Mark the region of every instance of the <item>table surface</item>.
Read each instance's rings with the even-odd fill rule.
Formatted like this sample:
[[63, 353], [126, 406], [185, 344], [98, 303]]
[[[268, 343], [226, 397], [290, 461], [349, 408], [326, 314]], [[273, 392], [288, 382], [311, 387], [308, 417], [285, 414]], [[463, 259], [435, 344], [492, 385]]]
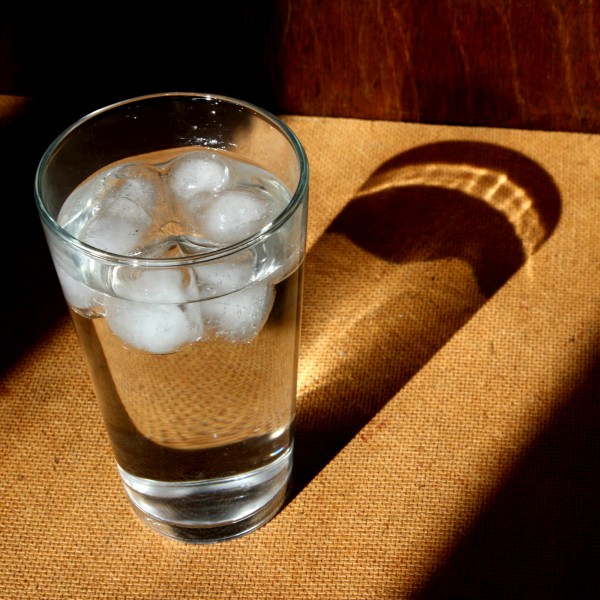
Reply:
[[[181, 544], [156, 535], [135, 519], [122, 490], [84, 363], [48, 257], [28, 185], [13, 184], [28, 229], [36, 232], [18, 264], [5, 265], [1, 396], [0, 598], [322, 598], [593, 598], [600, 592], [595, 566], [598, 549], [600, 309], [599, 223], [600, 211], [600, 138], [587, 134], [428, 125], [369, 120], [283, 116], [306, 147], [311, 168], [309, 230], [299, 382], [296, 463], [291, 498], [280, 514], [261, 529], [239, 540], [207, 546]], [[3, 239], [4, 250], [17, 248], [23, 229], [13, 229]], [[1, 115], [19, 112], [20, 100], [3, 98]], [[4, 127], [5, 148], [20, 133]]]

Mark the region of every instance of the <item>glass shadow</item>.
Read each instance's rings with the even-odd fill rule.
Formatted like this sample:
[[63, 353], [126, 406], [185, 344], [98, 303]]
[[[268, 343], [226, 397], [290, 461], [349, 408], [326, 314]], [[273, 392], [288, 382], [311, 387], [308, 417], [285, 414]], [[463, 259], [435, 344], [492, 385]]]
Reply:
[[299, 373], [299, 388], [293, 494], [298, 493], [494, 294], [516, 273], [550, 236], [559, 221], [561, 210], [560, 193], [550, 174], [529, 157], [508, 148], [482, 142], [448, 141], [420, 146], [396, 156], [375, 171], [310, 250], [305, 264], [305, 298]]

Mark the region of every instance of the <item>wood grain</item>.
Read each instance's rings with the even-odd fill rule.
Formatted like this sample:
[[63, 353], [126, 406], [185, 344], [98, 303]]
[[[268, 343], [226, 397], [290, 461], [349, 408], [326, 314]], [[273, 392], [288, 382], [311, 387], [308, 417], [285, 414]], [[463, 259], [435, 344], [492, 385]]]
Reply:
[[277, 105], [283, 111], [298, 114], [401, 120], [419, 122], [513, 127], [595, 132], [600, 130], [600, 67], [598, 55], [600, 44], [600, 4], [595, 0], [540, 0], [532, 3], [519, 0], [428, 0], [417, 2], [406, 0], [366, 0], [355, 2], [328, 0], [292, 0], [275, 2], [273, 34], [277, 48], [274, 83]]

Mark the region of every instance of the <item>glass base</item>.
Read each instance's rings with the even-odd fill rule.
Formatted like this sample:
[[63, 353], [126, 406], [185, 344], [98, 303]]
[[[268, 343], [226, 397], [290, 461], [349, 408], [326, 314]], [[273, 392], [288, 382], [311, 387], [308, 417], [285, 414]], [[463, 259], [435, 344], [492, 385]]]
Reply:
[[255, 530], [273, 518], [281, 508], [286, 498], [292, 467], [292, 452], [291, 447], [287, 453], [269, 465], [237, 476], [200, 481], [164, 482], [138, 478], [119, 468], [123, 483], [134, 510], [140, 520], [153, 530], [166, 537], [191, 543], [214, 543], [243, 536]]

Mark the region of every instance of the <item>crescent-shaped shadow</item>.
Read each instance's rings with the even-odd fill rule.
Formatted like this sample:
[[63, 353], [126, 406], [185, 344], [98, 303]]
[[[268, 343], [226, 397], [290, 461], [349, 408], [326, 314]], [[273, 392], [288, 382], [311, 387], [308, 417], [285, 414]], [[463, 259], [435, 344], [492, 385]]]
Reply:
[[525, 263], [551, 234], [559, 221], [561, 210], [560, 193], [550, 174], [529, 157], [505, 147], [481, 142], [449, 141], [419, 146], [382, 164], [369, 178], [312, 248], [306, 259], [303, 326], [300, 358], [294, 494], [303, 488], [428, 361]]

